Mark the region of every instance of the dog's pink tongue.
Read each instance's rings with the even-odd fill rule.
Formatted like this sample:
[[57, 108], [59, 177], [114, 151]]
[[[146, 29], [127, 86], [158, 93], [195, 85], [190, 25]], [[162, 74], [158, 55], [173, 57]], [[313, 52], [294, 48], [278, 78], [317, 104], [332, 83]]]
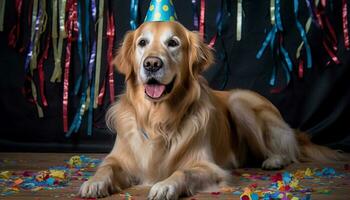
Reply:
[[153, 98], [158, 98], [162, 95], [165, 90], [165, 85], [155, 84], [146, 84], [145, 86], [145, 90], [148, 96], [149, 96]]

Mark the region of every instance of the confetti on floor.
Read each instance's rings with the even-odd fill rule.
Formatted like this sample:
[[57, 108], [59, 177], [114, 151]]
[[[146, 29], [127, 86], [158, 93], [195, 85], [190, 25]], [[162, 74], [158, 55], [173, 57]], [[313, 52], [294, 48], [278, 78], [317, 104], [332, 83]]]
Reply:
[[[219, 191], [214, 191], [208, 194], [211, 199], [230, 199], [232, 198], [244, 200], [309, 200], [315, 198], [315, 195], [323, 195], [332, 199], [336, 187], [349, 187], [350, 181], [350, 167], [346, 163], [341, 173], [330, 167], [316, 168], [305, 168], [297, 170], [273, 172], [254, 169], [240, 169], [233, 171], [233, 178], [238, 180], [233, 187], [228, 186], [224, 187]], [[88, 179], [92, 175], [98, 165], [100, 164], [101, 160], [82, 155], [78, 156], [74, 156], [67, 160], [61, 165], [50, 167], [47, 169], [39, 171], [25, 171], [21, 170], [9, 171], [11, 170], [0, 171], [0, 196], [8, 196], [25, 191], [37, 192], [44, 190], [55, 190], [72, 186], [72, 181], [78, 181], [82, 182]], [[116, 194], [118, 198], [127, 200], [138, 199], [143, 199], [142, 196], [135, 195], [134, 192]], [[59, 192], [51, 197], [64, 199], [68, 198], [81, 199], [70, 193], [62, 193]], [[7, 160], [0, 160], [0, 164], [4, 166], [10, 163], [12, 165], [21, 165], [20, 160], [15, 161]], [[190, 199], [200, 199], [197, 195]]]
[[4, 171], [0, 172], [0, 196], [6, 196], [11, 195], [17, 193], [21, 191], [29, 191], [36, 192], [42, 190], [51, 190], [65, 187], [69, 186], [72, 180], [77, 180], [84, 181], [88, 179], [92, 174], [93, 169], [101, 162], [101, 160], [92, 158], [82, 155], [78, 156], [73, 156], [61, 166], [55, 166], [43, 171]]
[[237, 191], [233, 192], [233, 195], [239, 195], [241, 200], [256, 200], [260, 199], [267, 200], [277, 199], [284, 200], [310, 200], [313, 192], [316, 192], [320, 194], [330, 195], [332, 192], [331, 188], [334, 187], [332, 179], [336, 179], [348, 177], [349, 179], [349, 174], [337, 173], [334, 168], [326, 167], [322, 169], [314, 169], [308, 168], [304, 170], [298, 170], [292, 173], [285, 171], [282, 173], [277, 173], [270, 175], [264, 175], [264, 173], [252, 174], [245, 173], [241, 174], [234, 174], [240, 176], [247, 181], [257, 181], [255, 180], [269, 181], [268, 187], [259, 187], [257, 183], [253, 183], [247, 187]]

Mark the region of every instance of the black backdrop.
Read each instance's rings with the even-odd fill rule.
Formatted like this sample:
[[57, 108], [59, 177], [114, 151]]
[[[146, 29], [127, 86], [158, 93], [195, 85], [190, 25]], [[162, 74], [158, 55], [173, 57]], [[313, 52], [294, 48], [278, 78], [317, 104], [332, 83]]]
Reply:
[[[297, 76], [297, 70], [293, 70], [290, 84], [278, 94], [270, 93], [271, 87], [268, 83], [273, 63], [270, 51], [265, 52], [261, 60], [257, 60], [255, 56], [261, 45], [267, 33], [271, 28], [269, 24], [269, 1], [243, 0], [244, 14], [242, 36], [242, 41], [235, 41], [236, 23], [236, 1], [233, 1], [233, 15], [225, 20], [222, 36], [218, 38], [215, 46], [216, 64], [204, 74], [213, 88], [219, 89], [244, 88], [256, 91], [271, 100], [280, 110], [284, 118], [292, 127], [306, 131], [311, 135], [314, 142], [349, 151], [350, 147], [350, 87], [350, 51], [345, 51], [343, 43], [340, 5], [341, 1], [333, 1], [334, 7], [333, 12], [329, 11], [328, 15], [336, 30], [339, 41], [339, 49], [337, 54], [342, 63], [338, 65], [332, 64], [326, 67], [327, 55], [322, 46], [319, 30], [313, 26], [308, 34], [308, 38], [312, 49], [313, 63], [312, 69], [305, 69], [305, 75], [301, 80]], [[85, 124], [78, 133], [73, 134], [70, 138], [66, 138], [62, 130], [62, 83], [52, 83], [48, 81], [53, 69], [52, 48], [49, 52], [49, 57], [44, 66], [45, 74], [45, 91], [49, 104], [44, 110], [45, 118], [38, 119], [35, 106], [27, 101], [21, 91], [24, 84], [24, 72], [23, 68], [25, 55], [18, 53], [18, 49], [12, 49], [7, 46], [7, 34], [15, 22], [15, 1], [6, 1], [5, 31], [0, 33], [0, 138], [0, 151], [48, 151], [63, 152], [72, 151], [105, 152], [110, 150], [113, 144], [115, 135], [109, 132], [104, 125], [104, 113], [109, 105], [103, 106], [95, 110], [93, 136], [87, 136]], [[293, 12], [293, 1], [282, 1], [281, 13], [285, 29], [285, 45], [293, 60], [294, 68], [296, 64], [295, 55], [296, 48], [301, 40], [296, 28]], [[129, 11], [130, 1], [116, 0], [107, 4], [115, 11], [116, 29], [115, 48], [129, 28]], [[179, 20], [186, 27], [193, 31], [193, 14], [190, 0], [174, 0], [175, 6]], [[206, 0], [206, 39], [209, 40], [216, 32], [215, 18], [220, 6], [220, 1]], [[142, 22], [148, 8], [149, 1], [140, 0], [139, 18]], [[304, 24], [309, 15], [304, 1], [299, 0], [301, 5], [300, 18]], [[123, 77], [116, 73], [115, 82], [117, 95], [123, 91]], [[79, 98], [71, 96], [70, 112], [69, 119], [73, 118]], [[77, 53], [73, 51], [73, 66], [77, 64]], [[24, 29], [21, 35], [26, 39], [30, 31]], [[24, 1], [24, 13], [28, 12], [28, 1]], [[227, 53], [227, 68], [222, 58]], [[73, 69], [71, 82], [77, 77]]]

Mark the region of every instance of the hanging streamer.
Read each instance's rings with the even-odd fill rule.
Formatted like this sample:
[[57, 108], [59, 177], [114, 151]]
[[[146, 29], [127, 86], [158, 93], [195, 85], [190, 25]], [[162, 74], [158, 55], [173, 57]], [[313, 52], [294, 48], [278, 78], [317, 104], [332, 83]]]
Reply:
[[15, 48], [17, 43], [18, 37], [19, 39], [20, 29], [20, 23], [22, 8], [22, 4], [23, 0], [16, 0], [15, 7], [16, 5], [17, 22], [13, 27], [10, 32], [8, 38], [8, 45], [13, 48]]
[[195, 30], [199, 30], [199, 20], [198, 15], [197, 2], [196, 0], [192, 0], [192, 4], [193, 18], [193, 25]]
[[[94, 95], [94, 76], [93, 78], [95, 60], [96, 56], [96, 38], [94, 38], [93, 41], [92, 46], [89, 63], [88, 71], [88, 75], [90, 86], [87, 92], [87, 98], [86, 103], [88, 111], [88, 122], [87, 133], [89, 136], [92, 135], [93, 119], [93, 115]], [[91, 0], [91, 4], [92, 18], [94, 23], [96, 23], [97, 13], [96, 3], [95, 0]]]
[[199, 33], [203, 40], [204, 40], [205, 34], [205, 0], [201, 0], [200, 10], [200, 14], [199, 29]]
[[[306, 36], [306, 33], [303, 27], [298, 19], [299, 0], [294, 0], [294, 14], [296, 22], [296, 25], [302, 39], [305, 46], [306, 55], [307, 59], [307, 68], [311, 68], [312, 66], [312, 58], [311, 49]], [[300, 51], [299, 49], [298, 51]], [[297, 57], [298, 59], [298, 56]]]
[[241, 37], [242, 31], [242, 18], [243, 14], [242, 3], [243, 0], [237, 0], [237, 17], [236, 34], [236, 40], [239, 41], [240, 41], [242, 36]]
[[[281, 59], [281, 66], [286, 78], [286, 86], [290, 81], [290, 74], [293, 66], [292, 61], [286, 49], [283, 44], [283, 27], [280, 12], [281, 6], [280, 0], [276, 0], [273, 2], [270, 1], [270, 22], [273, 26], [271, 30], [267, 35], [263, 43], [256, 56], [257, 60], [261, 58], [267, 47], [269, 44], [271, 50], [273, 59], [275, 63], [274, 63], [269, 83], [271, 86], [275, 86], [277, 81], [276, 79], [277, 73], [277, 66], [278, 64], [277, 59]], [[279, 87], [271, 90], [272, 93], [280, 92], [283, 88]], [[273, 15], [274, 19], [271, 19]]]
[[40, 15], [41, 14], [39, 11], [39, 16], [37, 16], [38, 14], [38, 4], [39, 4], [38, 0], [34, 0], [33, 5], [32, 16], [31, 33], [30, 41], [27, 55], [25, 61], [25, 72], [27, 72], [29, 65], [30, 62], [32, 58], [33, 53], [33, 49], [35, 36], [37, 32], [38, 29], [39, 31]]
[[40, 37], [43, 32], [44, 32], [46, 25], [46, 18], [47, 16], [45, 11], [46, 7], [46, 3], [45, 0], [39, 0], [41, 1], [34, 0], [33, 7], [32, 19], [32, 23], [31, 38], [29, 46], [29, 51], [26, 58], [25, 65], [25, 71], [27, 72], [28, 67], [30, 69], [31, 85], [32, 96], [35, 104], [37, 108], [39, 118], [43, 118], [43, 111], [37, 100], [37, 91], [35, 83], [33, 79], [32, 80], [34, 70], [37, 68], [37, 57], [39, 53], [40, 47]]
[[68, 18], [67, 23], [66, 21], [67, 31], [67, 38], [66, 55], [65, 62], [63, 90], [63, 103], [62, 101], [63, 109], [63, 131], [66, 132], [68, 131], [68, 111], [69, 89], [69, 77], [70, 71], [71, 53], [71, 49], [72, 41], [74, 40], [74, 36], [77, 32], [78, 31], [77, 18], [77, 0], [68, 0], [67, 6], [69, 11]]
[[[66, 0], [58, 0], [57, 4], [57, 0], [53, 0], [53, 7], [52, 5], [53, 12], [53, 16], [52, 37], [53, 43], [54, 59], [54, 63], [55, 65], [53, 73], [50, 80], [52, 82], [61, 82], [62, 74], [61, 59], [64, 39], [67, 37], [65, 29]], [[57, 29], [57, 18], [58, 16], [59, 26], [59, 36], [58, 38]], [[59, 12], [57, 17], [57, 8]]]
[[330, 22], [328, 17], [326, 14], [326, 8], [327, 2], [321, 0], [321, 3], [315, 11], [319, 21], [320, 27], [323, 33], [322, 43], [325, 50], [328, 54], [330, 58], [330, 59], [326, 64], [327, 66], [331, 64], [332, 62], [336, 64], [339, 64], [340, 62], [336, 54], [338, 43], [337, 37], [334, 29]]
[[78, 3], [78, 19], [77, 23], [78, 31], [78, 37], [77, 46], [79, 59], [80, 65], [80, 69], [78, 73], [79, 75], [76, 81], [74, 88], [74, 95], [77, 95], [79, 91], [81, 85], [83, 73], [83, 70], [85, 61], [83, 57], [84, 52], [83, 51], [83, 39], [82, 28], [83, 30], [82, 23], [82, 13], [81, 4], [82, 4], [79, 0]]
[[270, 23], [273, 25], [275, 25], [275, 0], [270, 0]]
[[[81, 61], [82, 70], [81, 68], [81, 74], [78, 79], [79, 83], [76, 83], [74, 90], [75, 95], [77, 95], [79, 91], [79, 86], [82, 82], [82, 90], [80, 102], [76, 113], [74, 117], [70, 127], [67, 133], [66, 132], [66, 137], [70, 137], [73, 132], [78, 132], [80, 128], [83, 116], [87, 107], [86, 105], [86, 101], [88, 82], [88, 63], [85, 57], [88, 53], [88, 49], [87, 49], [89, 45], [88, 40], [88, 32], [85, 32], [85, 34], [83, 37], [83, 30], [82, 32], [83, 27], [82, 18], [82, 4], [79, 0], [78, 3], [78, 22], [77, 24], [79, 28], [78, 37], [78, 44], [79, 58]], [[85, 12], [87, 13], [85, 20], [85, 30], [89, 30], [89, 12]], [[89, 0], [87, 0], [85, 3], [86, 8], [89, 8]], [[82, 43], [84, 36], [86, 42]], [[85, 49], [85, 51], [81, 50]]]
[[110, 103], [113, 103], [115, 98], [114, 78], [114, 70], [112, 60], [113, 62], [113, 48], [115, 32], [114, 16], [112, 12], [109, 16], [107, 23], [107, 28], [108, 46], [107, 52], [108, 70], [108, 77], [109, 85], [110, 99]]
[[347, 0], [342, 0], [342, 21], [343, 31], [344, 41], [344, 45], [347, 50], [350, 50], [350, 41], [349, 37], [348, 16], [348, 10]]
[[131, 0], [130, 3], [130, 25], [132, 30], [135, 30], [138, 26], [138, 21], [137, 23], [138, 15], [138, 7], [139, 1], [137, 0]]
[[44, 77], [44, 73], [43, 66], [46, 59], [47, 61], [48, 56], [48, 52], [50, 44], [50, 35], [49, 33], [47, 38], [46, 45], [44, 52], [42, 56], [39, 61], [38, 66], [39, 82], [40, 94], [42, 102], [42, 103], [46, 108], [48, 105], [44, 90], [44, 83], [45, 79]]
[[102, 47], [103, 29], [103, 23], [104, 19], [103, 15], [104, 5], [104, 0], [100, 0], [99, 3], [99, 13], [98, 22], [97, 47], [96, 57], [95, 80], [95, 85], [94, 90], [95, 88], [93, 99], [94, 97], [94, 105], [93, 103], [94, 108], [97, 108], [98, 104], [98, 96], [100, 77], [101, 65]]

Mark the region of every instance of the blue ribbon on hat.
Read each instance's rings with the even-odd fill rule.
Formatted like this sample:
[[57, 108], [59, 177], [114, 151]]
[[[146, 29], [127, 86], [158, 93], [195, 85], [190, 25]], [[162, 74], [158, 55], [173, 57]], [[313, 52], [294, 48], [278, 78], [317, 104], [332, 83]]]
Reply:
[[150, 5], [147, 13], [145, 18], [145, 22], [158, 21], [176, 21], [177, 19], [174, 6], [172, 0], [152, 0], [150, 3]]

